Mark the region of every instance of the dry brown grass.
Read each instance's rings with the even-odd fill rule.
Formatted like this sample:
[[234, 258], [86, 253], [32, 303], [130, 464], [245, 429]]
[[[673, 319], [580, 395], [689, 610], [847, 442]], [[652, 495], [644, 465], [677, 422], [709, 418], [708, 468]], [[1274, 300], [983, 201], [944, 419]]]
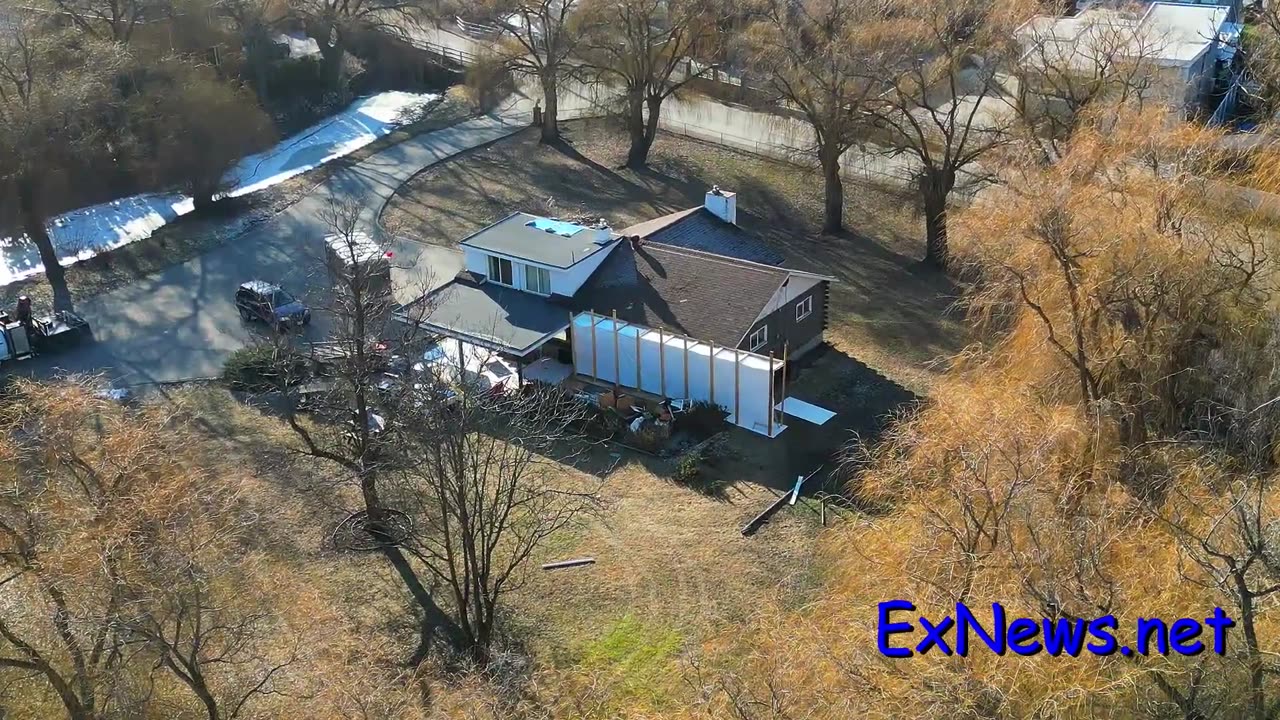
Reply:
[[[556, 538], [534, 559], [523, 586], [509, 598], [505, 627], [533, 658], [538, 705], [553, 708], [557, 718], [669, 711], [693, 702], [681, 659], [688, 652], [734, 653], [742, 631], [763, 607], [798, 607], [812, 600], [817, 583], [812, 561], [818, 536], [817, 516], [803, 508], [781, 513], [755, 537], [743, 538], [739, 528], [777, 496], [767, 489], [744, 483], [733, 484], [717, 499], [664, 479], [670, 469], [658, 460], [627, 455], [606, 478], [602, 513]], [[336, 472], [288, 451], [295, 443], [290, 430], [278, 420], [240, 402], [218, 387], [177, 389], [166, 399], [210, 441], [203, 449], [210, 461], [252, 469], [251, 498], [265, 515], [258, 544], [286, 566], [307, 567], [324, 580], [321, 590], [368, 645], [370, 653], [390, 679], [393, 665], [411, 653], [415, 639], [397, 582], [379, 556], [339, 553], [327, 545], [329, 528], [360, 502], [353, 487]], [[433, 684], [434, 706], [475, 709], [488, 691], [469, 682]], [[543, 572], [536, 563], [582, 556], [595, 557], [594, 566]], [[611, 448], [598, 449], [601, 467], [611, 464]], [[398, 692], [413, 692], [392, 682]]]
[[841, 281], [833, 288], [831, 324], [827, 336], [833, 346], [916, 391], [925, 391], [938, 371], [929, 361], [954, 353], [966, 338], [960, 324], [946, 313], [958, 292], [944, 276], [920, 268], [917, 261], [923, 254], [923, 228], [914, 196], [893, 189], [846, 181], [846, 234], [838, 237], [820, 235], [822, 188], [820, 177], [810, 170], [663, 133], [653, 151], [649, 170], [614, 170], [625, 156], [625, 136], [604, 121], [584, 121], [565, 124], [566, 146], [541, 146], [532, 130], [434, 166], [408, 183], [390, 203], [382, 218], [391, 231], [437, 244], [450, 244], [515, 210], [560, 214], [589, 213], [605, 217], [616, 229], [699, 204], [713, 183], [738, 192], [739, 222], [744, 229], [782, 251], [790, 266], [832, 274]]

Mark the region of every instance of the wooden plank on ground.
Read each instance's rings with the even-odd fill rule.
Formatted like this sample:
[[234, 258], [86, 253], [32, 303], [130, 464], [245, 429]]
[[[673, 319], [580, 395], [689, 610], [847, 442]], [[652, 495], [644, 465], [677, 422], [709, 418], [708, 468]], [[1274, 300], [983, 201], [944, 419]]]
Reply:
[[541, 566], [543, 570], [550, 570], [576, 567], [593, 564], [595, 563], [595, 559], [590, 557], [582, 558], [546, 563]]

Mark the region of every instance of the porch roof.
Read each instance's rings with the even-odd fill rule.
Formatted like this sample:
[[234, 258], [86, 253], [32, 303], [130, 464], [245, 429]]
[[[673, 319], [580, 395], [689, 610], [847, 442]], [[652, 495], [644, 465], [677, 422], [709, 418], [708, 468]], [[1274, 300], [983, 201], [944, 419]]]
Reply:
[[570, 316], [568, 309], [539, 296], [489, 283], [476, 284], [466, 280], [456, 279], [403, 308], [397, 313], [402, 321], [411, 322], [415, 321], [428, 330], [496, 351], [522, 356], [543, 344], [569, 326]]

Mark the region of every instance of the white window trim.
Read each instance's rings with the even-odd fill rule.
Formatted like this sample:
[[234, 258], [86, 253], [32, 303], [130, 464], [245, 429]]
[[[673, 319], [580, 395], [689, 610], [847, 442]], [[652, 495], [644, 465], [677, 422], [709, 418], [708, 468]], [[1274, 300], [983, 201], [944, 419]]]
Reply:
[[812, 314], [813, 309], [812, 305], [813, 297], [814, 296], [810, 295], [798, 302], [796, 306], [796, 321], [800, 321]]
[[[531, 264], [524, 264], [522, 268], [524, 288], [523, 289], [529, 293], [545, 297], [551, 296], [552, 274], [550, 270]], [[532, 288], [529, 284], [529, 273], [531, 269], [542, 273], [546, 273], [547, 283], [547, 292], [543, 293]]]
[[[488, 281], [506, 287], [516, 288], [517, 273], [516, 269], [517, 263], [509, 259], [494, 255], [488, 255], [486, 262], [486, 273]], [[494, 276], [493, 271], [495, 261], [499, 264], [505, 260], [511, 267], [511, 283], [503, 283], [500, 278]]]
[[[755, 351], [761, 348], [767, 344], [768, 340], [767, 332], [768, 326], [766, 325], [761, 327], [749, 336], [750, 351]], [[760, 338], [758, 342], [755, 340], [758, 335]]]

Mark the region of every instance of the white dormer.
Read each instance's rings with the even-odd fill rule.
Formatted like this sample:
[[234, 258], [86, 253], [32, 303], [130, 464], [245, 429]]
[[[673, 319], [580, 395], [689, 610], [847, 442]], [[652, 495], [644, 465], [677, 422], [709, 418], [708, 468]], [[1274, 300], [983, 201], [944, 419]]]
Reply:
[[617, 239], [604, 223], [588, 226], [520, 213], [516, 213], [473, 234], [461, 242], [466, 269], [490, 282], [539, 295], [573, 296], [617, 244]]

